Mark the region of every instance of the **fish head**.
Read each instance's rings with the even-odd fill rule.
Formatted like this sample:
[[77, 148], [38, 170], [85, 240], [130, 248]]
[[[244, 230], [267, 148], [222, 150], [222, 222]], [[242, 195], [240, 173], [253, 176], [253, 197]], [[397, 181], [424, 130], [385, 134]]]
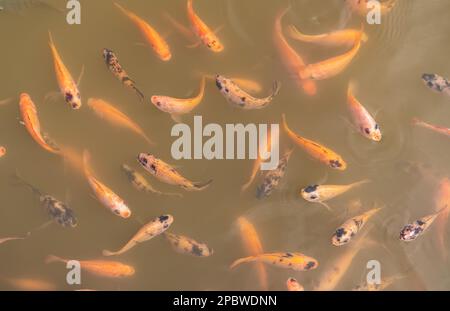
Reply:
[[167, 97], [163, 96], [155, 96], [157, 95], [153, 96], [152, 95], [151, 100], [152, 104], [159, 108], [163, 107], [167, 105]]
[[301, 189], [300, 193], [303, 198], [304, 199], [311, 202], [320, 202], [321, 198], [318, 189], [319, 185], [310, 185], [306, 187]]
[[221, 75], [216, 75], [215, 80], [216, 81], [216, 85], [221, 92], [226, 87], [228, 83], [228, 79], [225, 77]]
[[335, 159], [331, 159], [329, 162], [331, 168], [343, 171], [344, 170], [347, 168], [347, 165], [345, 161], [341, 158], [337, 158]]
[[211, 36], [204, 41], [206, 41], [206, 45], [211, 51], [216, 52], [216, 53], [221, 52], [224, 50], [224, 46], [221, 43], [215, 36]]
[[354, 234], [349, 230], [343, 227], [339, 227], [335, 232], [332, 237], [332, 244], [336, 246], [341, 246], [346, 244], [350, 241]]
[[76, 92], [70, 91], [66, 91], [64, 94], [65, 101], [69, 104], [71, 108], [75, 110], [80, 109], [82, 105], [81, 100], [81, 96], [79, 92], [77, 90]]
[[401, 230], [399, 238], [403, 241], [407, 241], [406, 242], [415, 240], [420, 234], [423, 230], [420, 226], [416, 226], [413, 224], [408, 224]]
[[112, 50], [105, 48], [103, 50], [103, 54], [105, 61], [109, 62], [110, 58], [114, 55], [114, 52]]
[[166, 214], [168, 215], [162, 215], [158, 217], [157, 221], [159, 221], [163, 227], [167, 229], [167, 228], [173, 223], [174, 219], [172, 215]]
[[382, 138], [382, 135], [380, 127], [378, 124], [375, 124], [373, 128], [368, 128], [364, 129], [364, 134], [370, 139], [376, 142], [380, 142]]
[[444, 78], [436, 74], [422, 74], [422, 79], [426, 86], [437, 92], [441, 92], [446, 88], [450, 87], [449, 82]]
[[151, 172], [149, 173], [155, 174], [156, 172], [156, 167], [155, 165], [157, 161], [157, 158], [150, 154], [142, 153], [138, 155], [138, 162], [145, 168]]
[[113, 213], [125, 219], [130, 217], [131, 216], [131, 212], [127, 205], [122, 201], [117, 201], [119, 202], [115, 202], [112, 209]]

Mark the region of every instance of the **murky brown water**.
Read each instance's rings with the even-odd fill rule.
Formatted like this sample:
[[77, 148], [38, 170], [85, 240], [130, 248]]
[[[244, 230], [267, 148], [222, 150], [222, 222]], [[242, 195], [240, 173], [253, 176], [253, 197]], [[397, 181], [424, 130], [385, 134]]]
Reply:
[[[228, 266], [233, 260], [247, 255], [235, 224], [237, 217], [244, 215], [256, 226], [265, 251], [299, 251], [319, 259], [320, 267], [313, 271], [299, 273], [267, 266], [270, 290], [284, 290], [287, 277], [294, 276], [307, 289], [312, 289], [328, 264], [352, 245], [336, 247], [329, 242], [333, 231], [349, 217], [369, 209], [377, 202], [387, 207], [369, 222], [375, 224], [369, 236], [375, 242], [361, 250], [336, 289], [349, 290], [365, 279], [367, 261], [374, 259], [380, 261], [383, 276], [405, 275], [388, 289], [397, 290], [450, 290], [450, 270], [447, 261], [443, 260], [435, 244], [436, 228], [432, 227], [419, 239], [409, 244], [399, 241], [398, 234], [403, 225], [433, 212], [433, 187], [418, 175], [405, 173], [405, 160], [431, 164], [441, 178], [449, 175], [449, 139], [411, 126], [411, 117], [416, 116], [435, 124], [450, 125], [448, 97], [430, 92], [420, 80], [422, 73], [429, 72], [449, 77], [448, 60], [450, 22], [448, 15], [450, 4], [449, 0], [399, 0], [394, 10], [377, 25], [365, 28], [370, 38], [349, 68], [337, 77], [320, 83], [316, 98], [306, 97], [290, 80], [278, 57], [272, 41], [274, 15], [287, 1], [195, 0], [195, 11], [213, 28], [224, 27], [218, 34], [225, 46], [224, 52], [215, 54], [202, 47], [191, 49], [185, 47], [188, 43], [162, 16], [166, 11], [186, 25], [185, 1], [119, 1], [125, 6], [147, 20], [166, 36], [174, 56], [168, 64], [158, 60], [150, 48], [137, 44], [143, 41], [135, 27], [108, 0], [82, 1], [82, 24], [69, 26], [64, 13], [33, 7], [13, 12], [0, 12], [0, 99], [14, 97], [12, 104], [0, 106], [0, 145], [7, 147], [7, 155], [0, 159], [0, 238], [33, 232], [29, 238], [0, 245], [0, 290], [16, 289], [4, 278], [30, 278], [48, 281], [61, 290], [84, 288], [105, 290], [259, 290], [258, 277], [250, 263], [230, 272]], [[281, 186], [266, 200], [255, 199], [255, 184], [246, 194], [240, 195], [240, 187], [250, 175], [252, 162], [241, 160], [173, 160], [170, 153], [172, 120], [148, 102], [141, 104], [133, 93], [122, 87], [104, 65], [101, 52], [104, 47], [114, 50], [125, 68], [147, 96], [162, 94], [178, 97], [190, 96], [198, 90], [198, 72], [250, 78], [259, 82], [268, 90], [275, 79], [282, 81], [281, 93], [268, 108], [257, 111], [243, 111], [230, 107], [212, 82], [208, 83], [204, 100], [193, 113], [182, 119], [190, 125], [194, 115], [202, 115], [204, 123], [278, 123], [285, 112], [292, 129], [339, 152], [349, 162], [346, 172], [333, 171], [310, 159], [298, 147], [291, 158]], [[196, 258], [175, 253], [161, 236], [151, 240], [114, 259], [134, 266], [137, 272], [133, 278], [113, 281], [82, 273], [82, 286], [68, 286], [65, 280], [67, 269], [61, 264], [45, 265], [44, 258], [50, 254], [76, 259], [102, 259], [102, 249], [119, 249], [145, 222], [167, 212], [176, 218], [169, 230], [207, 243], [216, 252], [209, 258]], [[18, 94], [28, 92], [36, 103], [42, 126], [56, 142], [79, 150], [90, 149], [95, 175], [123, 197], [133, 212], [131, 219], [125, 220], [113, 215], [94, 199], [83, 175], [66, 167], [60, 157], [47, 153], [37, 145], [19, 122]], [[214, 179], [213, 184], [203, 192], [185, 193], [182, 199], [136, 192], [120, 169], [122, 162], [138, 166], [135, 159], [139, 152], [151, 152], [179, 168], [183, 175], [194, 180]], [[341, 27], [347, 18], [341, 1], [291, 1], [292, 9], [283, 22], [293, 23], [307, 33], [322, 33]], [[84, 107], [74, 112], [60, 99], [44, 103], [44, 96], [57, 89], [47, 31], [52, 32], [57, 47], [72, 75], [77, 78], [84, 64], [85, 73], [80, 86]], [[75, 229], [64, 229], [55, 224], [36, 230], [49, 219], [36, 198], [27, 188], [11, 185], [11, 177], [16, 170], [39, 189], [67, 201], [76, 212], [79, 223]], [[349, 79], [357, 82], [356, 96], [376, 117], [383, 130], [384, 138], [380, 144], [372, 143], [353, 131], [347, 123], [346, 90]], [[139, 137], [99, 119], [85, 104], [89, 97], [100, 97], [113, 103], [141, 126], [158, 144], [152, 149]], [[297, 194], [300, 187], [316, 183], [343, 184], [370, 178], [371, 183], [331, 201], [332, 214], [321, 206], [304, 202]], [[290, 41], [309, 63], [336, 55], [336, 51], [311, 47]], [[183, 191], [159, 182], [139, 169], [157, 189], [168, 192]], [[348, 19], [349, 27], [359, 27], [358, 17]], [[348, 209], [355, 200], [361, 200], [362, 209]], [[282, 132], [281, 145], [285, 148], [290, 143]], [[54, 5], [64, 10], [66, 1], [55, 1]]]

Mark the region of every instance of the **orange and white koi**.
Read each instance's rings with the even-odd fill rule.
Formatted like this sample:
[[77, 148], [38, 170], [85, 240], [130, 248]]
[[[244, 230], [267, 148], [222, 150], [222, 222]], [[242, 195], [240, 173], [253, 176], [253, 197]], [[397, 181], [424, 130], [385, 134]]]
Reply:
[[348, 108], [350, 112], [352, 119], [354, 125], [359, 132], [365, 137], [373, 141], [377, 142], [381, 141], [382, 137], [381, 129], [379, 125], [363, 105], [356, 99], [352, 93], [352, 87], [350, 84], [348, 87], [347, 98]]
[[122, 254], [126, 252], [138, 244], [149, 240], [161, 234], [168, 229], [173, 222], [173, 216], [169, 215], [163, 215], [154, 219], [142, 227], [120, 250], [116, 251], [103, 250], [103, 256], [114, 256]]
[[413, 124], [414, 125], [427, 129], [446, 136], [450, 136], [450, 128], [448, 128], [441, 126], [433, 125], [426, 122], [417, 118], [413, 118], [412, 122]]
[[[230, 79], [232, 80], [239, 86], [245, 90], [251, 93], [258, 93], [262, 91], [263, 89], [260, 83], [251, 79], [239, 77], [231, 77]], [[216, 76], [214, 75], [204, 75], [207, 79], [216, 80]]]
[[359, 186], [370, 182], [368, 179], [345, 185], [310, 185], [301, 189], [300, 193], [303, 199], [307, 201], [315, 203], [319, 203], [326, 207], [327, 209], [332, 210], [325, 202], [338, 196], [354, 188]]
[[123, 200], [108, 187], [102, 183], [92, 174], [88, 163], [90, 156], [89, 152], [84, 151], [83, 155], [83, 159], [84, 173], [87, 180], [97, 199], [107, 208], [113, 213], [123, 218], [128, 218], [132, 215], [130, 210]]
[[202, 43], [213, 52], [219, 52], [223, 51], [224, 47], [216, 35], [200, 18], [195, 12], [192, 5], [192, 0], [187, 0], [187, 14], [192, 28], [195, 34]]
[[350, 242], [353, 237], [361, 230], [369, 219], [374, 215], [379, 212], [382, 208], [374, 208], [360, 215], [351, 218], [345, 222], [340, 226], [336, 230], [331, 239], [333, 245], [337, 246], [341, 246], [346, 244]]
[[414, 240], [425, 232], [431, 225], [440, 214], [445, 211], [450, 207], [447, 205], [435, 213], [421, 218], [412, 223], [405, 226], [400, 232], [400, 240], [407, 242], [413, 241]]
[[[79, 263], [82, 270], [84, 270], [94, 275], [102, 277], [111, 278], [119, 278], [130, 277], [135, 274], [135, 269], [131, 266], [117, 261], [95, 260], [78, 260]], [[71, 260], [58, 257], [53, 255], [49, 255], [44, 262], [48, 263], [58, 262], [66, 263]]]
[[173, 120], [179, 121], [180, 114], [181, 115], [189, 113], [199, 105], [203, 99], [205, 90], [205, 77], [201, 78], [199, 93], [195, 97], [191, 98], [183, 99], [166, 96], [162, 96], [156, 95], [151, 97], [151, 101], [153, 105], [162, 111], [170, 114]]
[[[360, 30], [350, 29], [345, 29], [326, 33], [317, 35], [307, 35], [300, 32], [294, 25], [289, 25], [288, 29], [290, 36], [294, 39], [306, 43], [312, 43], [324, 46], [340, 46], [351, 47], [357, 39], [360, 33]], [[368, 39], [367, 34], [363, 33], [361, 40], [365, 43]]]
[[88, 101], [88, 106], [100, 117], [112, 123], [121, 127], [126, 128], [132, 131], [136, 134], [142, 137], [145, 141], [151, 145], [154, 145], [154, 142], [146, 135], [141, 127], [140, 127], [126, 115], [118, 109], [111, 104], [101, 99], [91, 98]]
[[[246, 218], [242, 216], [237, 219], [237, 223], [244, 246], [248, 254], [252, 256], [263, 254], [263, 248], [258, 234], [253, 224], [246, 219]], [[268, 280], [267, 271], [265, 265], [261, 262], [256, 262], [255, 265], [260, 283], [263, 290], [268, 290]]]
[[422, 80], [425, 84], [426, 86], [432, 90], [437, 93], [442, 93], [450, 96], [450, 80], [443, 77], [437, 74], [432, 74], [426, 73], [422, 75]]
[[4, 157], [6, 155], [7, 151], [6, 147], [2, 146], [0, 146], [0, 158]]
[[53, 41], [51, 33], [49, 31], [49, 44], [53, 57], [56, 76], [59, 87], [61, 93], [64, 97], [66, 103], [69, 104], [72, 109], [79, 109], [82, 105], [80, 92], [79, 92], [77, 83], [74, 80], [66, 66], [64, 64], [57, 50]]
[[312, 80], [308, 79], [302, 79], [300, 75], [301, 70], [303, 70], [306, 65], [304, 61], [300, 55], [291, 47], [286, 39], [283, 34], [281, 21], [290, 8], [290, 6], [278, 12], [275, 20], [273, 36], [275, 45], [278, 51], [280, 57], [283, 64], [286, 68], [290, 76], [296, 83], [307, 95], [312, 96], [316, 94], [317, 92], [316, 82]]
[[353, 47], [347, 52], [343, 54], [313, 64], [309, 64], [300, 70], [300, 76], [302, 79], [323, 80], [331, 78], [337, 75], [346, 69], [351, 62], [357, 54], [361, 46], [361, 39], [363, 32], [361, 30], [355, 42]]
[[49, 143], [49, 139], [42, 134], [39, 120], [36, 107], [29, 95], [25, 93], [21, 93], [20, 98], [19, 107], [22, 120], [25, 127], [33, 139], [44, 149], [52, 153], [56, 154], [60, 154], [60, 149], [56, 146], [51, 146]]
[[170, 49], [168, 44], [164, 38], [150, 25], [140, 17], [128, 10], [124, 8], [120, 5], [118, 3], [114, 3], [116, 7], [130, 19], [141, 32], [145, 39], [150, 45], [159, 58], [163, 61], [169, 61], [172, 57]]
[[166, 232], [165, 231], [164, 235], [171, 245], [174, 250], [178, 253], [182, 254], [186, 254], [197, 257], [208, 257], [214, 254], [213, 248], [209, 248], [207, 244], [198, 242], [191, 238], [182, 235], [178, 235]]
[[282, 85], [277, 81], [274, 82], [271, 94], [264, 98], [256, 98], [249, 94], [238, 86], [234, 81], [221, 75], [216, 75], [216, 85], [224, 97], [231, 103], [242, 109], [247, 110], [262, 109], [269, 105], [272, 101], [278, 94]]
[[319, 264], [317, 260], [301, 253], [295, 252], [293, 253], [287, 252], [285, 253], [266, 253], [247, 257], [238, 259], [231, 264], [230, 269], [233, 269], [237, 266], [243, 263], [256, 262], [261, 262], [272, 265], [276, 267], [290, 269], [297, 271], [306, 271], [313, 270], [317, 268]]
[[342, 158], [342, 157], [332, 150], [314, 141], [305, 138], [298, 135], [291, 130], [288, 126], [286, 120], [284, 113], [282, 117], [283, 126], [286, 132], [292, 141], [300, 147], [306, 152], [313, 158], [334, 169], [341, 170], [346, 170], [347, 166], [346, 162]]
[[290, 277], [287, 281], [286, 284], [286, 288], [287, 286], [288, 291], [304, 291], [304, 287], [294, 278]]
[[184, 177], [179, 173], [173, 167], [161, 160], [157, 158], [150, 154], [141, 153], [138, 157], [138, 161], [143, 167], [146, 170], [155, 177], [162, 182], [172, 185], [176, 185], [188, 191], [200, 191], [206, 189], [212, 182], [212, 180], [203, 183], [199, 183], [193, 182], [189, 180]]

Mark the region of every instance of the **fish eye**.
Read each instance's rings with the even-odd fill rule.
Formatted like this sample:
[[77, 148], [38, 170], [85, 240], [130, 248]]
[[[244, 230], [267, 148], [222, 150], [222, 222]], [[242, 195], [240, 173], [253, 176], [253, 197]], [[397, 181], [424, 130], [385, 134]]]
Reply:
[[370, 129], [369, 128], [365, 128], [364, 130], [366, 134], [370, 134]]
[[114, 213], [118, 215], [120, 215], [120, 210], [116, 209], [112, 211], [114, 212]]
[[65, 93], [65, 97], [66, 101], [71, 101], [73, 99], [73, 95], [70, 93]]

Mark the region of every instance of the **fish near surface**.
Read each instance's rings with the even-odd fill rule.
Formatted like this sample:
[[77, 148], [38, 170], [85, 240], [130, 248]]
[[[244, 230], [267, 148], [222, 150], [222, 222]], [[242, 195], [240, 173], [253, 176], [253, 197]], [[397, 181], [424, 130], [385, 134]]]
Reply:
[[49, 44], [53, 57], [56, 76], [60, 91], [64, 98], [66, 103], [70, 105], [71, 108], [75, 110], [80, 109], [82, 105], [80, 92], [79, 92], [77, 84], [74, 80], [72, 76], [67, 68], [64, 64], [57, 50], [52, 37], [51, 33], [49, 31]]
[[423, 74], [422, 76], [422, 80], [425, 84], [428, 87], [432, 90], [438, 93], [442, 93], [447, 95], [450, 96], [450, 81], [447, 79], [443, 77], [436, 74]]
[[405, 226], [400, 232], [400, 240], [407, 242], [413, 241], [416, 239], [426, 231], [440, 214], [447, 210], [449, 206], [444, 206], [446, 207], [442, 208], [437, 212], [433, 214], [429, 215], [417, 220], [414, 222]]
[[160, 60], [165, 61], [169, 61], [172, 57], [169, 46], [165, 39], [150, 25], [140, 17], [128, 10], [124, 8], [117, 3], [114, 3], [117, 8], [126, 16], [131, 20], [140, 31], [146, 40], [150, 45]]
[[163, 215], [154, 219], [142, 227], [120, 250], [116, 251], [103, 250], [103, 256], [114, 256], [122, 254], [126, 252], [138, 244], [149, 240], [161, 234], [166, 231], [173, 222], [173, 217], [170, 215]]
[[277, 13], [274, 24], [273, 39], [277, 50], [282, 62], [289, 74], [291, 78], [307, 95], [312, 96], [317, 93], [317, 89], [316, 82], [310, 79], [302, 79], [300, 75], [300, 71], [306, 66], [305, 62], [301, 56], [292, 48], [286, 39], [283, 33], [282, 24], [282, 19], [286, 14], [289, 11], [290, 7], [281, 10]]
[[204, 183], [199, 183], [193, 182], [189, 180], [184, 177], [179, 173], [173, 167], [161, 160], [157, 158], [150, 154], [142, 153], [138, 157], [138, 161], [142, 166], [146, 170], [155, 177], [162, 182], [172, 185], [176, 185], [188, 191], [201, 191], [207, 188], [212, 182], [212, 179]]
[[47, 194], [43, 193], [33, 185], [26, 181], [16, 172], [15, 178], [19, 184], [26, 186], [32, 190], [32, 192], [38, 196], [41, 206], [45, 209], [52, 220], [63, 227], [76, 227], [78, 222], [74, 212], [68, 205], [52, 196]]
[[181, 254], [186, 254], [191, 255], [197, 257], [210, 257], [213, 253], [213, 249], [209, 248], [205, 243], [201, 243], [196, 241], [191, 238], [182, 235], [178, 235], [166, 232], [165, 231], [164, 235], [171, 245], [173, 249], [177, 252]]
[[346, 163], [339, 154], [328, 148], [314, 141], [310, 140], [298, 135], [291, 130], [288, 126], [286, 121], [285, 114], [283, 114], [282, 117], [283, 126], [290, 139], [296, 144], [300, 147], [306, 152], [313, 158], [326, 165], [334, 169], [344, 171], [347, 167]]
[[381, 129], [379, 125], [367, 110], [354, 96], [352, 92], [352, 87], [353, 86], [349, 85], [347, 94], [347, 98], [348, 108], [352, 118], [352, 121], [357, 130], [365, 137], [373, 141], [377, 142], [381, 141], [382, 137]]
[[430, 124], [417, 118], [413, 118], [412, 123], [413, 125], [421, 127], [443, 135], [448, 136], [450, 137], [450, 128], [448, 128], [440, 126]]
[[134, 80], [130, 78], [130, 77], [127, 73], [122, 67], [115, 53], [111, 49], [103, 48], [103, 56], [106, 64], [108, 68], [113, 74], [116, 78], [122, 82], [122, 84], [131, 89], [138, 95], [141, 101], [144, 101], [145, 97], [143, 93], [138, 89]]
[[[111, 278], [119, 278], [130, 277], [134, 275], [135, 271], [134, 267], [116, 261], [96, 260], [76, 260], [79, 262], [81, 269], [86, 271], [94, 275], [102, 277]], [[58, 257], [53, 255], [49, 255], [45, 261], [47, 264], [55, 262], [61, 262], [65, 264], [71, 260]]]
[[294, 149], [289, 149], [283, 156], [279, 161], [278, 165], [275, 169], [267, 171], [263, 179], [263, 183], [257, 188], [256, 195], [257, 199], [261, 199], [269, 196], [272, 192], [279, 184], [281, 180], [284, 176], [286, 171], [289, 159]]
[[0, 158], [4, 157], [6, 155], [7, 151], [6, 147], [2, 146], [0, 146]]
[[341, 246], [346, 244], [350, 242], [353, 237], [363, 228], [366, 223], [370, 218], [381, 210], [381, 208], [375, 208], [360, 215], [351, 218], [345, 222], [336, 230], [331, 239], [333, 245], [337, 246]]
[[48, 138], [44, 137], [42, 133], [40, 122], [38, 116], [36, 107], [30, 96], [26, 93], [22, 93], [20, 96], [19, 107], [22, 121], [24, 125], [28, 132], [31, 136], [42, 148], [51, 153], [56, 154], [60, 154], [60, 150], [57, 146], [53, 146], [49, 144]]
[[258, 98], [254, 97], [246, 92], [242, 89], [232, 80], [225, 77], [226, 76], [218, 75], [216, 77], [216, 85], [227, 101], [242, 109], [247, 110], [262, 109], [269, 105], [272, 101], [278, 94], [282, 85], [278, 81], [274, 81], [272, 93], [268, 96], [264, 98]]
[[153, 188], [152, 186], [141, 174], [134, 170], [129, 166], [125, 164], [121, 166], [123, 171], [124, 171], [132, 185], [139, 191], [143, 191], [149, 193], [154, 193], [160, 195], [175, 196], [182, 197], [182, 195], [177, 193], [164, 193]]
[[1, 280], [9, 284], [14, 287], [18, 290], [23, 291], [56, 291], [57, 289], [58, 288], [54, 284], [47, 281], [41, 279], [29, 278], [20, 278], [15, 277], [15, 278], [0, 277]]
[[286, 284], [286, 288], [287, 286], [288, 291], [304, 291], [304, 287], [294, 278], [290, 277], [287, 281]]
[[224, 51], [224, 46], [216, 35], [200, 18], [195, 12], [192, 4], [192, 0], [187, 0], [187, 13], [189, 21], [194, 32], [197, 37], [201, 42], [203, 44], [210, 50], [217, 53]]
[[129, 130], [140, 136], [150, 145], [154, 145], [154, 142], [144, 133], [143, 129], [139, 126], [130, 118], [118, 109], [108, 102], [101, 99], [93, 98], [88, 99], [88, 106], [101, 118], [103, 118], [109, 122], [116, 125]]
[[393, 275], [395, 276], [385, 277], [387, 278], [382, 278], [380, 284], [374, 283], [369, 283], [365, 282], [353, 288], [353, 291], [381, 291], [385, 289], [390, 286], [398, 280], [405, 277], [406, 276], [398, 275]]
[[84, 174], [89, 184], [97, 199], [108, 209], [113, 213], [123, 218], [128, 218], [132, 215], [130, 210], [122, 198], [121, 198], [108, 187], [104, 184], [99, 181], [92, 173], [88, 163], [90, 158], [89, 152], [85, 151], [83, 153], [83, 164]]
[[231, 264], [230, 269], [233, 269], [237, 266], [243, 263], [256, 262], [261, 262], [272, 265], [276, 267], [282, 268], [291, 269], [295, 271], [306, 271], [313, 270], [317, 268], [319, 264], [317, 260], [301, 253], [295, 252], [293, 253], [288, 252], [284, 253], [266, 253], [247, 257], [238, 259]]

